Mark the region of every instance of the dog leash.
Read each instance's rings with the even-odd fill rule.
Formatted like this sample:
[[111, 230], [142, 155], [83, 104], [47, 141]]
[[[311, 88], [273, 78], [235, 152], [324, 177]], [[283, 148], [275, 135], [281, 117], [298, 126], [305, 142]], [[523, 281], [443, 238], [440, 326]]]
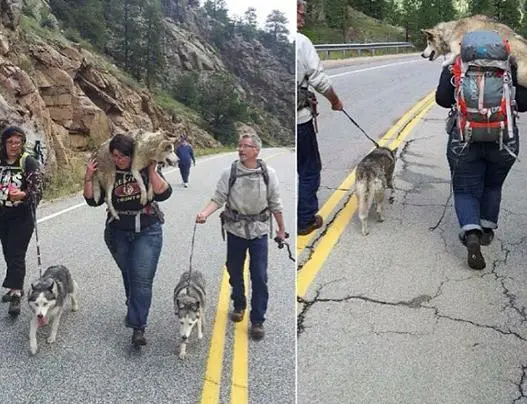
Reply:
[[[294, 262], [296, 262], [296, 261], [293, 257], [289, 243], [285, 242], [286, 241], [282, 239], [277, 236], [277, 237], [274, 238], [274, 241], [278, 244], [278, 248], [281, 249], [284, 247], [284, 244], [287, 248], [288, 254], [290, 259]], [[289, 233], [286, 232], [285, 235], [285, 239], [289, 238]]]
[[197, 222], [195, 222], [194, 225], [192, 237], [190, 254], [189, 267], [189, 272], [187, 282], [187, 294], [189, 294], [189, 290], [191, 281], [192, 263], [193, 254], [195, 241], [195, 237], [197, 225]]
[[374, 143], [377, 148], [379, 148], [380, 147], [378, 143], [367, 134], [353, 118], [343, 109], [341, 110], [357, 128], [371, 141]]

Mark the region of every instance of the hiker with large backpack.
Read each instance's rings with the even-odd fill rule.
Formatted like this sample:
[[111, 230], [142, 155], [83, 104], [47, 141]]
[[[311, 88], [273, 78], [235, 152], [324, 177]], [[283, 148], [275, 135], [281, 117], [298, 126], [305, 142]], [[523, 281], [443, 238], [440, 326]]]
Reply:
[[461, 230], [459, 236], [468, 253], [468, 264], [470, 268], [481, 270], [486, 266], [480, 247], [491, 243], [498, 225], [502, 187], [505, 180], [518, 155], [519, 147], [518, 129], [516, 123], [517, 112], [525, 112], [527, 108], [527, 89], [517, 85], [516, 76], [516, 67], [510, 55], [510, 46], [494, 31], [475, 31], [465, 35], [462, 40], [460, 53], [453, 65], [445, 67], [442, 72], [436, 94], [436, 101], [440, 106], [451, 109], [446, 127], [449, 137], [447, 145], [447, 156], [451, 173], [455, 209]]
[[[307, 235], [323, 226], [323, 218], [317, 214], [319, 207], [317, 195], [320, 183], [322, 165], [318, 146], [316, 121], [317, 113], [317, 101], [315, 95], [310, 88], [323, 95], [331, 104], [332, 109], [338, 111], [343, 110], [343, 104], [332, 87], [330, 79], [324, 71], [317, 52], [309, 38], [297, 31], [296, 42], [297, 97], [297, 111], [296, 115], [297, 125], [297, 163], [298, 183], [297, 226], [299, 235]], [[297, 28], [301, 29], [304, 24], [306, 2], [302, 0], [297, 0]]]
[[42, 177], [38, 161], [25, 151], [26, 135], [25, 130], [12, 126], [5, 129], [0, 136], [0, 238], [4, 257], [7, 267], [6, 276], [1, 286], [8, 289], [7, 293], [1, 297], [2, 302], [10, 302], [8, 313], [13, 317], [20, 315], [20, 303], [23, 290], [26, 271], [26, 254], [36, 221], [36, 208], [42, 198]]
[[268, 241], [273, 215], [278, 225], [276, 236], [283, 241], [286, 237], [284, 221], [282, 216], [283, 206], [280, 198], [278, 178], [274, 170], [258, 157], [261, 147], [261, 139], [256, 135], [244, 135], [240, 137], [238, 149], [239, 159], [223, 172], [217, 185], [215, 193], [208, 204], [196, 217], [196, 223], [205, 223], [206, 218], [225, 204], [225, 208], [220, 216], [222, 223], [222, 234], [227, 233], [227, 255], [226, 264], [232, 291], [231, 296], [234, 308], [230, 315], [231, 320], [235, 322], [242, 321], [247, 306], [243, 270], [247, 250], [250, 257], [249, 268], [252, 292], [250, 317], [252, 338], [258, 340], [264, 337], [263, 325], [268, 303], [267, 269], [268, 263]]

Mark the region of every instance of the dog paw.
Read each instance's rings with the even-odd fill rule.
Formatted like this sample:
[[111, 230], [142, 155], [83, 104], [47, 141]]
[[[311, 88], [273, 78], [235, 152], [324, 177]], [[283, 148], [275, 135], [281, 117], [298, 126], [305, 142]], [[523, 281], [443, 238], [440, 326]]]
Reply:
[[386, 219], [382, 216], [379, 216], [377, 220], [379, 222], [384, 222], [385, 220]]
[[49, 336], [47, 339], [47, 343], [50, 344], [54, 343], [56, 340], [57, 339], [53, 336]]
[[32, 347], [34, 346], [30, 347], [30, 351], [31, 355], [36, 355], [38, 352], [38, 346], [36, 346]]
[[392, 204], [394, 203], [395, 199], [396, 198], [392, 196], [390, 197], [389, 198], [389, 203]]
[[199, 340], [203, 339], [203, 333], [199, 333], [197, 339], [198, 337], [198, 341]]
[[362, 231], [362, 235], [365, 236], [367, 236], [369, 233], [369, 231]]
[[178, 359], [184, 360], [186, 357], [186, 353], [182, 353], [180, 352], [178, 356], [180, 358]]

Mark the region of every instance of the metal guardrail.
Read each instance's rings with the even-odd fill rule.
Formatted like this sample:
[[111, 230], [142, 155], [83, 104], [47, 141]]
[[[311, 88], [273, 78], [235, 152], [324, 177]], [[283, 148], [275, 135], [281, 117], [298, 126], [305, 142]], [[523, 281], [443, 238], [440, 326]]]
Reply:
[[315, 49], [320, 52], [325, 52], [327, 57], [329, 58], [329, 52], [334, 51], [341, 51], [344, 53], [351, 50], [356, 50], [359, 56], [362, 50], [366, 50], [370, 51], [373, 56], [376, 49], [388, 49], [395, 48], [398, 53], [400, 48], [412, 48], [415, 46], [409, 42], [379, 42], [377, 43], [354, 43], [332, 44], [320, 44], [314, 45]]

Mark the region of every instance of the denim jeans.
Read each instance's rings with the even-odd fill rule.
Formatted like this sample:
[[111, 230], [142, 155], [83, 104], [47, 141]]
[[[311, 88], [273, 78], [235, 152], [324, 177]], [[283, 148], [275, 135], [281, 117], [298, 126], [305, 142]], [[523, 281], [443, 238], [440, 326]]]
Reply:
[[[486, 228], [497, 229], [503, 184], [516, 159], [504, 149], [500, 150], [498, 143], [473, 143], [467, 144], [458, 140], [455, 132], [449, 138], [447, 149], [447, 157], [451, 171], [455, 208], [462, 235], [469, 230]], [[516, 128], [514, 137], [505, 144], [514, 154], [518, 155], [519, 147], [518, 133]]]
[[127, 302], [127, 326], [133, 328], [146, 328], [148, 315], [152, 297], [152, 286], [163, 242], [162, 225], [157, 222], [138, 232], [115, 229], [108, 225], [105, 230], [104, 239], [111, 253], [121, 272], [123, 280]]
[[250, 319], [251, 323], [263, 323], [265, 320], [265, 315], [268, 303], [267, 268], [268, 264], [268, 240], [267, 235], [250, 240], [239, 237], [227, 232], [227, 260], [226, 264], [229, 275], [229, 282], [232, 288], [231, 297], [235, 310], [245, 310], [247, 305], [244, 283], [243, 270], [247, 249], [249, 252], [249, 268], [252, 292]]
[[297, 162], [298, 184], [297, 224], [298, 229], [304, 229], [315, 220], [315, 215], [319, 208], [317, 194], [320, 184], [321, 161], [313, 120], [303, 124], [297, 125]]
[[189, 176], [190, 170], [190, 163], [188, 164], [180, 164], [178, 165], [182, 179], [184, 183], [188, 183]]

